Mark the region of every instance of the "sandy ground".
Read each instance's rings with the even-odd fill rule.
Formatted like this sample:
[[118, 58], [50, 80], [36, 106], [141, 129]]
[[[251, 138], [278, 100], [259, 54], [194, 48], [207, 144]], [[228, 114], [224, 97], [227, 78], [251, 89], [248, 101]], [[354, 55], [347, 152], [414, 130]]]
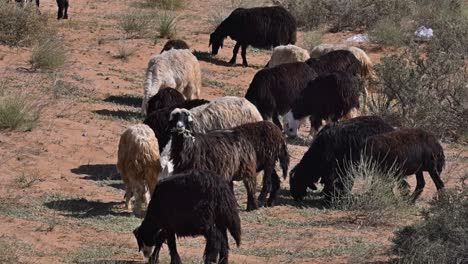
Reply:
[[[0, 77], [4, 80], [28, 84], [25, 92], [38, 92], [45, 104], [38, 125], [28, 132], [0, 131], [0, 222], [1, 245], [13, 245], [13, 251], [23, 263], [142, 263], [143, 259], [137, 251], [137, 246], [131, 231], [142, 221], [123, 210], [123, 187], [115, 166], [119, 136], [126, 127], [142, 120], [139, 112], [145, 71], [148, 59], [152, 54], [159, 53], [165, 41], [161, 38], [155, 45], [152, 39], [126, 39], [117, 26], [117, 19], [120, 14], [137, 5], [141, 0], [70, 0], [69, 21], [55, 21], [55, 0], [42, 0], [41, 11], [51, 17], [65, 41], [68, 54], [65, 67], [58, 74], [18, 72], [17, 67], [29, 67], [30, 48], [10, 48], [0, 45]], [[245, 191], [238, 184], [236, 190], [241, 210], [243, 230], [242, 245], [238, 249], [231, 243], [231, 260], [235, 263], [348, 263], [377, 262], [387, 259], [385, 252], [390, 247], [393, 230], [420, 218], [416, 211], [399, 221], [376, 227], [363, 225], [358, 221], [352, 221], [345, 212], [324, 208], [313, 196], [299, 206], [294, 203], [288, 193], [287, 181], [283, 181], [279, 206], [245, 213]], [[247, 55], [251, 67], [227, 66], [234, 43], [228, 40], [218, 56], [210, 61], [206, 59], [210, 26], [207, 22], [214, 6], [221, 6], [230, 1], [202, 0], [187, 2], [187, 8], [179, 12], [177, 35], [187, 41], [199, 54], [203, 77], [202, 97], [209, 99], [224, 95], [243, 95], [256, 71], [267, 63], [271, 51], [249, 50]], [[448, 163], [444, 178], [449, 188], [456, 185], [460, 176], [467, 170], [468, 149], [457, 145], [445, 145]], [[179, 239], [179, 252], [186, 263], [201, 263], [205, 243], [202, 238]], [[307, 147], [294, 141], [289, 146], [293, 165], [299, 161]], [[389, 51], [373, 45], [362, 46], [376, 62]], [[114, 58], [120, 44], [136, 49], [127, 61]], [[416, 207], [422, 207], [434, 196], [435, 188], [427, 176], [428, 183], [421, 200]], [[323, 42], [341, 42], [353, 33], [325, 34]], [[50, 91], [59, 84], [66, 88], [58, 94]], [[162, 263], [168, 263], [167, 247], [162, 252]], [[6, 263], [17, 262], [7, 258]], [[414, 178], [409, 181], [414, 187]]]

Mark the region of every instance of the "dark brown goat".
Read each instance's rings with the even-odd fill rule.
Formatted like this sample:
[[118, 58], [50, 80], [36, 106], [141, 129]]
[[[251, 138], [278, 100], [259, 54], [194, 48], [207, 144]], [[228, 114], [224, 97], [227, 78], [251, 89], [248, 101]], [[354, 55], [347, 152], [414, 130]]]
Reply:
[[161, 52], [162, 53], [171, 49], [190, 49], [189, 45], [183, 40], [177, 39], [171, 39], [166, 42]]
[[184, 96], [178, 91], [176, 89], [170, 88], [166, 88], [164, 89], [160, 89], [157, 94], [151, 97], [148, 103], [147, 111], [146, 111], [148, 116], [153, 112], [157, 110], [183, 103], [185, 100]]
[[244, 66], [248, 66], [246, 55], [247, 47], [250, 45], [257, 48], [269, 48], [281, 45], [292, 44], [296, 43], [296, 38], [297, 24], [295, 19], [284, 7], [275, 6], [273, 7], [259, 7], [247, 9], [243, 8], [237, 8], [222, 22], [210, 36], [209, 46], [212, 46], [212, 54], [217, 55], [219, 48], [223, 47], [224, 38], [229, 37], [237, 42], [233, 50], [233, 56], [229, 63], [235, 64], [238, 51], [242, 46], [242, 57]]
[[[423, 191], [425, 184], [423, 173], [425, 171], [429, 173], [437, 189], [440, 190], [444, 188], [444, 184], [440, 176], [445, 164], [445, 158], [443, 148], [435, 136], [420, 129], [401, 129], [396, 131], [373, 136], [367, 139], [365, 147], [366, 153], [370, 157], [386, 170], [395, 167], [401, 171], [401, 176], [404, 177], [409, 175], [416, 174], [417, 185], [412, 196], [413, 202], [419, 197]], [[403, 186], [410, 187], [404, 180]]]

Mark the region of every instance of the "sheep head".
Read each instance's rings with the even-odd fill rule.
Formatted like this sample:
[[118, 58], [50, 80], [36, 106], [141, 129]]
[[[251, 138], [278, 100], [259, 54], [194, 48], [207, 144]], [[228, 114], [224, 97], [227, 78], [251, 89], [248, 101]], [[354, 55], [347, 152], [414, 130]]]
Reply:
[[216, 55], [218, 54], [219, 48], [223, 48], [223, 46], [224, 38], [220, 36], [214, 32], [210, 35], [209, 46], [209, 47], [212, 46], [212, 55]]
[[144, 232], [142, 226], [136, 228], [133, 232], [138, 244], [139, 251], [142, 251], [145, 258], [149, 259], [151, 255], [152, 255], [155, 248], [155, 245], [156, 239], [161, 231], [161, 230], [157, 231], [154, 235], [149, 234], [152, 232]]
[[176, 131], [181, 132], [188, 130], [190, 131], [192, 127], [193, 118], [192, 114], [189, 110], [181, 108], [176, 108], [171, 112], [169, 120], [169, 128]]
[[284, 116], [283, 120], [284, 132], [285, 133], [290, 137], [297, 137], [298, 130], [301, 125], [306, 121], [306, 117], [303, 118], [298, 120], [294, 118], [292, 111], [290, 111]]

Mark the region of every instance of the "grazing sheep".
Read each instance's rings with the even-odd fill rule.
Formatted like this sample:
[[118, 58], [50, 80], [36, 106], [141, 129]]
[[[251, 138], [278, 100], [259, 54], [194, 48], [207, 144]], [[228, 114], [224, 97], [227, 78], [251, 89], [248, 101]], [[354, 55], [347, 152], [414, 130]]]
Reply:
[[159, 182], [148, 207], [148, 211], [141, 225], [133, 232], [138, 243], [139, 251], [143, 251], [144, 257], [149, 258], [149, 263], [158, 263], [160, 248], [165, 241], [168, 245], [172, 263], [182, 263], [176, 247], [176, 237], [198, 236], [203, 235], [206, 239], [206, 246], [204, 255], [205, 263], [217, 263], [228, 264], [229, 245], [227, 233], [228, 229], [238, 247], [241, 241], [241, 222], [237, 208], [237, 204], [234, 194], [227, 183], [223, 181], [221, 177], [209, 171], [189, 170]]
[[228, 183], [232, 184], [233, 181], [243, 181], [246, 189], [248, 198], [247, 205], [247, 211], [259, 208], [255, 197], [256, 189], [256, 159], [255, 150], [251, 143], [237, 131], [229, 130], [218, 130], [205, 133], [194, 133], [187, 129], [193, 119], [189, 111], [182, 109], [175, 109], [171, 114], [170, 120], [171, 134], [170, 157], [174, 167], [173, 173], [176, 173], [194, 169], [209, 170], [219, 175]]
[[68, 11], [69, 1], [67, 0], [56, 0], [58, 8], [57, 17], [58, 21], [60, 19], [68, 19]]
[[349, 46], [344, 44], [320, 44], [312, 49], [310, 53], [310, 58], [318, 58], [332, 51], [342, 50], [346, 50], [351, 52], [355, 57], [355, 58], [359, 60], [362, 66], [363, 71], [362, 72], [362, 77], [376, 78], [375, 72], [373, 68], [373, 64], [368, 55], [361, 49], [353, 46]]
[[310, 58], [308, 51], [292, 44], [282, 45], [274, 48], [272, 53], [271, 58], [266, 67], [271, 68], [281, 64], [297, 62], [304, 62]]
[[166, 51], [173, 49], [185, 49], [189, 50], [190, 48], [188, 44], [184, 41], [179, 39], [169, 39], [165, 44], [161, 52], [162, 54], [165, 50]]
[[326, 125], [317, 135], [310, 147], [301, 160], [290, 173], [290, 191], [292, 196], [296, 201], [300, 201], [307, 193], [307, 187], [315, 190], [315, 185], [319, 180], [324, 184], [324, 188], [323, 192], [328, 200], [337, 191], [344, 191], [344, 187], [343, 183], [337, 174], [337, 170], [342, 169], [348, 162], [358, 160], [361, 153], [362, 145], [368, 137], [392, 131], [394, 130], [391, 126], [383, 121], [380, 117], [372, 116], [363, 116]]
[[216, 55], [220, 47], [222, 48], [224, 40], [228, 36], [237, 42], [233, 50], [233, 56], [229, 63], [235, 64], [238, 51], [242, 46], [242, 57], [244, 66], [248, 66], [246, 55], [248, 45], [259, 48], [269, 48], [281, 45], [292, 44], [296, 43], [296, 38], [297, 24], [295, 19], [284, 7], [275, 6], [273, 7], [259, 7], [247, 9], [243, 8], [237, 8], [222, 22], [210, 36], [209, 45], [212, 46], [212, 54]]
[[333, 73], [319, 76], [308, 84], [307, 88], [302, 91], [300, 96], [293, 102], [291, 111], [286, 116], [283, 123], [286, 133], [290, 136], [297, 137], [297, 131], [301, 122], [305, 117], [310, 116], [311, 124], [312, 125], [311, 132], [318, 131], [322, 124], [322, 120], [330, 120], [335, 122], [344, 117], [348, 119], [355, 117], [355, 114], [359, 108], [359, 96], [360, 90], [359, 81], [351, 75], [345, 72], [333, 72]]
[[[437, 189], [440, 190], [444, 188], [444, 184], [440, 176], [445, 163], [445, 158], [443, 148], [434, 135], [423, 130], [419, 129], [402, 129], [395, 131], [370, 137], [366, 140], [365, 147], [365, 153], [379, 164], [384, 170], [388, 170], [395, 166], [401, 173], [402, 178], [409, 175], [416, 174], [417, 185], [411, 199], [414, 201], [421, 195], [425, 186], [425, 182], [423, 172], [428, 171]], [[404, 182], [405, 186], [409, 187], [408, 183]]]
[[183, 103], [185, 100], [183, 95], [178, 91], [172, 88], [167, 88], [159, 91], [158, 92], [158, 93], [151, 97], [149, 101], [148, 100], [147, 115], [148, 115], [154, 111], [175, 105]]
[[149, 61], [146, 74], [146, 78], [142, 108], [143, 113], [147, 113], [147, 106], [149, 98], [157, 93], [160, 89], [167, 88], [174, 88], [180, 92], [188, 99], [194, 99], [199, 98], [201, 86], [201, 72], [199, 63], [195, 56], [188, 50], [183, 49], [181, 50], [173, 49], [161, 54], [152, 56]]
[[135, 204], [134, 211], [135, 215], [142, 217], [150, 198], [150, 194], [153, 193], [161, 168], [158, 144], [154, 133], [151, 128], [143, 124], [138, 124], [127, 129], [121, 136], [119, 144], [117, 167], [121, 175], [123, 181], [126, 187], [125, 200], [126, 207], [129, 211], [131, 208], [130, 200], [135, 195]]
[[271, 120], [281, 129], [283, 129], [279, 120], [279, 115], [284, 115], [290, 110], [293, 102], [307, 86], [308, 83], [318, 76], [307, 64], [301, 62], [282, 64], [272, 68], [266, 68], [261, 70], [256, 73], [244, 97], [257, 107], [264, 120]]
[[176, 108], [181, 108], [190, 109], [209, 103], [209, 101], [202, 99], [196, 99], [192, 100], [183, 101], [182, 103], [159, 109], [153, 112], [147, 112], [149, 113], [145, 120], [144, 119], [144, 124], [148, 125], [154, 132], [159, 143], [160, 149], [164, 149], [166, 145], [170, 139], [170, 134], [168, 130], [169, 121], [170, 113]]

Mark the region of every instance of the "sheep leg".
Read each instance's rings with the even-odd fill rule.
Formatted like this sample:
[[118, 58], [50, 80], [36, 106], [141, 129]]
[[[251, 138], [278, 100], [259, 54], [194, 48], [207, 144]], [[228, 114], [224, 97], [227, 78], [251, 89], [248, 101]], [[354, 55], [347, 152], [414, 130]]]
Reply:
[[258, 205], [261, 207], [265, 206], [267, 197], [268, 194], [271, 193], [272, 185], [271, 177], [274, 170], [274, 166], [273, 169], [270, 164], [266, 166], [265, 165], [264, 171], [262, 187], [260, 194], [258, 198]]
[[213, 225], [208, 231], [206, 235], [205, 236], [207, 241], [204, 254], [205, 264], [210, 264], [217, 263], [217, 259], [218, 255], [220, 252], [223, 242], [222, 243], [223, 237], [222, 232], [216, 227]]
[[222, 233], [221, 246], [219, 257], [219, 264], [228, 264], [229, 250], [228, 238], [227, 233], [227, 228], [220, 232]]
[[182, 264], [180, 257], [177, 251], [175, 233], [169, 233], [167, 237], [167, 242], [170, 253], [171, 260], [170, 264]]
[[125, 208], [128, 210], [132, 210], [131, 197], [132, 199], [133, 193], [129, 187], [127, 185], [125, 195], [124, 194], [125, 201]]
[[149, 260], [149, 264], [154, 264], [158, 263], [160, 250], [163, 244], [166, 239], [166, 233], [163, 231], [156, 236], [155, 241], [155, 248]]
[[68, 0], [63, 0], [64, 2], [64, 8], [63, 15], [63, 19], [68, 19], [68, 4], [69, 4]]
[[62, 1], [64, 0], [56, 0], [58, 8], [57, 18], [58, 20], [62, 18], [63, 16], [63, 10], [64, 8], [63, 3]]
[[247, 211], [250, 211], [258, 209], [257, 201], [255, 195], [256, 189], [255, 172], [252, 176], [248, 177], [243, 180], [245, 187], [247, 191]]
[[413, 204], [417, 199], [422, 193], [425, 186], [425, 182], [424, 178], [423, 173], [424, 172], [420, 171], [416, 173], [416, 177], [417, 183], [415, 190], [412, 195], [412, 200]]
[[134, 213], [137, 217], [142, 218], [144, 217], [145, 212], [145, 208], [143, 208], [143, 204], [147, 205], [147, 199], [146, 195], [147, 195], [146, 189], [143, 183], [138, 182], [134, 184], [134, 190], [135, 200]]
[[248, 45], [244, 44], [243, 43], [242, 48], [241, 54], [243, 61], [243, 65], [244, 67], [248, 67], [247, 59], [246, 58], [246, 54]]
[[440, 177], [440, 172], [436, 172], [438, 171], [434, 169], [435, 170], [430, 170], [429, 173], [438, 191], [439, 191], [444, 188], [444, 184]]
[[229, 63], [234, 65], [236, 63], [236, 59], [238, 51], [240, 47], [241, 46], [239, 42], [238, 41], [235, 45], [234, 49], [233, 50], [233, 56], [229, 62]]
[[280, 191], [280, 179], [278, 175], [274, 169], [271, 178], [272, 183], [272, 187], [269, 198], [268, 197], [267, 206], [269, 207], [273, 206], [275, 204], [278, 194], [279, 189]]

